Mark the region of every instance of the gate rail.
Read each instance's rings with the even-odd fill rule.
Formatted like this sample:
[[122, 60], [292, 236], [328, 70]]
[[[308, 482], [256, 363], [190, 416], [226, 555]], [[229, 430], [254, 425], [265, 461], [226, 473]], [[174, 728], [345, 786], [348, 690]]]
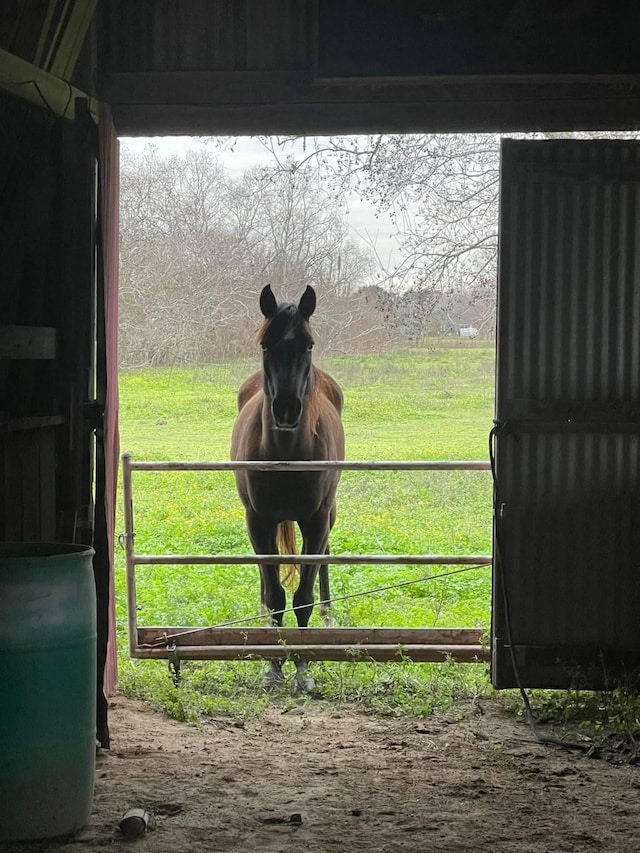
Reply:
[[134, 461], [128, 453], [122, 456], [125, 531], [122, 537], [126, 554], [126, 575], [130, 656], [136, 658], [219, 660], [295, 657], [311, 660], [362, 660], [385, 661], [407, 659], [423, 662], [439, 662], [449, 659], [462, 662], [487, 661], [490, 652], [482, 642], [484, 632], [480, 629], [459, 628], [447, 629], [411, 628], [355, 628], [199, 627], [143, 627], [137, 625], [136, 565], [249, 565], [269, 562], [283, 564], [315, 563], [320, 564], [483, 566], [491, 564], [491, 555], [362, 554], [258, 555], [253, 553], [238, 555], [143, 555], [135, 553], [134, 539], [132, 471], [224, 471], [247, 470], [274, 471], [312, 471], [328, 469], [351, 471], [387, 470], [394, 471], [490, 471], [490, 463], [482, 461], [308, 461], [264, 462], [247, 461], [177, 462]]

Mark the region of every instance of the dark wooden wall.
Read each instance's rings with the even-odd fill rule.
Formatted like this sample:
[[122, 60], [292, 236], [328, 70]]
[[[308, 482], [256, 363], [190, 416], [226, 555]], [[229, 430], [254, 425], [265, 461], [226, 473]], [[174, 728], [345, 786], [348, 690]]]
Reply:
[[2, 284], [0, 298], [0, 538], [19, 540], [91, 541], [92, 518], [91, 467], [93, 416], [92, 404], [94, 313], [94, 247], [95, 161], [90, 121], [68, 122], [10, 96], [0, 95], [4, 131], [0, 136], [0, 252], [2, 259]]

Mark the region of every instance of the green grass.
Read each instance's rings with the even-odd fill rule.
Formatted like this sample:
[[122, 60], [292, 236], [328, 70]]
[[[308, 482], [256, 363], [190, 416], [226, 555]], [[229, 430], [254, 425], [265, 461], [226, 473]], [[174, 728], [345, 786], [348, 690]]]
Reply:
[[[488, 435], [493, 419], [494, 353], [490, 348], [413, 349], [389, 354], [331, 359], [321, 363], [342, 385], [345, 395], [344, 421], [348, 459], [486, 459]], [[402, 553], [481, 554], [491, 552], [491, 485], [489, 472], [344, 472], [338, 494], [338, 519], [330, 541], [333, 553]], [[155, 370], [121, 375], [121, 448], [139, 460], [227, 460], [238, 386], [257, 365], [257, 359], [192, 369]], [[231, 473], [133, 473], [137, 553], [245, 553], [250, 551], [241, 507]], [[483, 666], [404, 664], [318, 664], [314, 669], [320, 695], [332, 701], [355, 701], [381, 712], [423, 714], [489, 688]], [[259, 584], [256, 567], [155, 566], [138, 568], [138, 624], [207, 625], [258, 613]], [[440, 580], [430, 581], [335, 603], [337, 624], [422, 627], [489, 627], [491, 570], [487, 567]], [[181, 689], [173, 688], [164, 663], [128, 660], [122, 651], [120, 665], [122, 690], [152, 700], [175, 717], [193, 719], [204, 713], [257, 713], [266, 701], [291, 701], [265, 697], [260, 688], [261, 663], [187, 664]], [[331, 570], [333, 595], [344, 596], [441, 572], [438, 567], [334, 566]], [[117, 565], [118, 623], [122, 649], [126, 648], [122, 555]]]

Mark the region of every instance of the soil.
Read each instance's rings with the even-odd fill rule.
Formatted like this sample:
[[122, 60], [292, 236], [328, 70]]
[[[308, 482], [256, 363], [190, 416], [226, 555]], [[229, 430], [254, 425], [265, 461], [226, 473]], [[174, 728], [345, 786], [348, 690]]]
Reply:
[[[488, 700], [476, 707], [475, 713], [460, 722], [437, 714], [425, 720], [378, 718], [348, 708], [337, 710], [308, 702], [285, 714], [272, 706], [263, 716], [242, 723], [224, 719], [208, 721], [198, 728], [166, 719], [135, 702], [117, 696], [111, 707], [112, 750], [99, 752], [93, 814], [90, 825], [72, 840], [13, 846], [13, 850], [64, 853], [107, 850], [146, 853], [244, 853], [352, 851], [395, 853], [399, 851], [518, 851], [522, 853], [599, 850], [614, 853], [640, 850], [640, 767], [613, 763], [537, 744], [526, 724]], [[135, 806], [145, 809], [150, 817], [147, 832], [137, 839], [124, 836], [117, 826], [124, 813]]]

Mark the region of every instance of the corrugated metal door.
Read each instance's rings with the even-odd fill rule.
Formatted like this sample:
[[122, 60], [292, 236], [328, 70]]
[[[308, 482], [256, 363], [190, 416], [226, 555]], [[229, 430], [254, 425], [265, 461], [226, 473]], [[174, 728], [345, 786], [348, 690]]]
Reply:
[[599, 689], [633, 677], [640, 664], [640, 517], [638, 496], [640, 466], [640, 143], [618, 140], [559, 140], [531, 142], [506, 140], [502, 144], [495, 454], [496, 494], [492, 644], [492, 680], [495, 686], [568, 687]]

